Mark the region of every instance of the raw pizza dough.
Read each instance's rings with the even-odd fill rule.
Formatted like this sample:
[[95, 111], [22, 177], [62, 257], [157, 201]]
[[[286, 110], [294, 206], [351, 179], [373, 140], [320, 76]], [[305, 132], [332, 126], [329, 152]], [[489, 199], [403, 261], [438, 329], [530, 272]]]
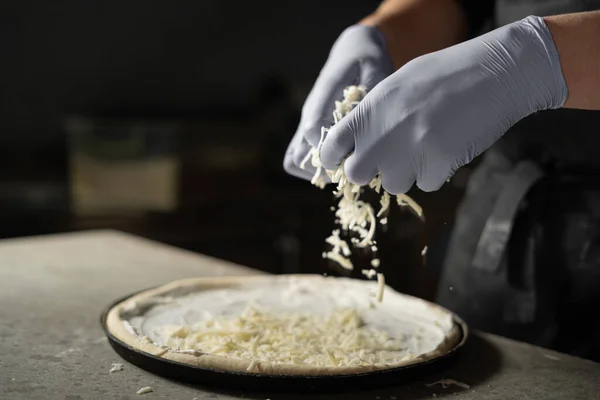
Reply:
[[[297, 375], [343, 375], [361, 373], [419, 363], [441, 356], [456, 346], [461, 338], [460, 330], [452, 313], [438, 306], [420, 299], [398, 293], [387, 286], [382, 304], [373, 301], [377, 288], [376, 282], [344, 278], [325, 277], [317, 275], [281, 275], [277, 276], [206, 278], [185, 279], [140, 293], [114, 306], [107, 315], [107, 326], [110, 332], [120, 340], [137, 349], [166, 359], [209, 369], [254, 374]], [[166, 340], [163, 333], [166, 326], [194, 324], [210, 318], [242, 315], [250, 303], [256, 305], [261, 309], [276, 313], [307, 313], [321, 315], [330, 315], [340, 310], [359, 310], [361, 320], [366, 326], [395, 338], [402, 338], [406, 344], [405, 355], [396, 362], [383, 364], [332, 366], [280, 363], [262, 361], [258, 363], [249, 358], [240, 358], [189, 351], [183, 353], [165, 347]]]

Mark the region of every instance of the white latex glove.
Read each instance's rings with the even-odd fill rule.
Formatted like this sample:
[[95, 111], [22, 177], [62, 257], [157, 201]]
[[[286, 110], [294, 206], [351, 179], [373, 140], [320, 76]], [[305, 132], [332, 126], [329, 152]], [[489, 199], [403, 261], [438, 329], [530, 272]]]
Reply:
[[316, 81], [303, 107], [300, 124], [286, 152], [284, 160], [284, 168], [291, 175], [309, 180], [313, 177], [315, 171], [310, 162], [306, 163], [305, 170], [299, 167], [302, 161], [312, 147], [316, 147], [320, 139], [321, 127], [330, 127], [333, 123], [333, 113], [335, 101], [341, 101], [344, 87], [355, 85], [363, 85], [369, 90], [393, 72], [393, 64], [387, 52], [383, 36], [376, 28], [362, 25], [356, 25], [346, 29], [337, 39], [330, 52], [329, 56]]
[[[567, 89], [552, 36], [541, 17], [529, 17], [469, 41], [414, 59], [377, 85], [356, 108], [329, 131], [321, 149], [320, 158], [326, 169], [336, 169], [347, 156], [344, 166], [346, 175], [352, 183], [363, 185], [369, 182], [377, 173], [381, 173], [384, 189], [393, 194], [406, 193], [415, 182], [424, 191], [437, 190], [460, 167], [468, 163], [498, 140], [514, 123], [537, 111], [562, 107], [567, 97]], [[307, 136], [313, 144], [316, 136]]]

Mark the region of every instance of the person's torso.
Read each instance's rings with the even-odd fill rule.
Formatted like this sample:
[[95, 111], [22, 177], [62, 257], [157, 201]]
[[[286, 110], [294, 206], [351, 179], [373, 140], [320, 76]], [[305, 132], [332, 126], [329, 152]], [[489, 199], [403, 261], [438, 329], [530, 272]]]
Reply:
[[497, 26], [501, 26], [521, 19], [530, 15], [545, 16], [568, 13], [588, 11], [600, 9], [600, 0], [496, 0], [495, 21]]

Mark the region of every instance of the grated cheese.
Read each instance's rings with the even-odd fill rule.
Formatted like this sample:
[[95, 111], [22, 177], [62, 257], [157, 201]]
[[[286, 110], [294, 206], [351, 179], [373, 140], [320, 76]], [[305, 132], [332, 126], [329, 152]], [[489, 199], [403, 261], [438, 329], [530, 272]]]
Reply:
[[163, 347], [162, 349], [155, 354], [153, 354], [157, 357], [160, 357], [167, 353], [169, 350], [170, 349], [166, 348]]
[[160, 328], [156, 333], [166, 338], [166, 346], [184, 351], [193, 351], [197, 354], [208, 354], [233, 358], [250, 360], [247, 371], [256, 371], [261, 362], [280, 364], [331, 366], [385, 365], [408, 359], [411, 355], [407, 351], [407, 340], [404, 336], [394, 338], [384, 331], [364, 323], [357, 309], [337, 309], [327, 314], [281, 312], [277, 313], [265, 311], [249, 306], [240, 316], [229, 315], [201, 321], [190, 326], [168, 326]]
[[464, 389], [470, 389], [469, 385], [463, 382], [458, 381], [453, 379], [444, 379], [428, 384], [424, 384], [428, 387], [430, 387], [436, 385], [440, 385], [445, 389], [450, 386], [454, 385], [460, 387]]
[[256, 367], [258, 364], [259, 363], [255, 360], [252, 360], [249, 366], [247, 367], [247, 371], [253, 371]]
[[326, 239], [327, 243], [333, 246], [333, 252], [336, 253], [342, 252], [345, 257], [349, 257], [351, 255], [351, 251], [349, 245], [345, 241], [340, 238], [340, 229], [336, 229], [332, 231], [332, 235]]
[[141, 395], [146, 394], [154, 391], [153, 390], [150, 386], [147, 386], [140, 389], [136, 392], [137, 395]]
[[109, 372], [110, 373], [118, 372], [123, 370], [124, 369], [124, 365], [120, 363], [112, 363]]
[[421, 252], [421, 256], [425, 256], [427, 254], [428, 246], [424, 246], [424, 247]]
[[[176, 350], [177, 353], [193, 355], [194, 356], [198, 356], [202, 355], [202, 353], [196, 350], [192, 349], [187, 349], [183, 350], [179, 349], [181, 350]], [[189, 333], [186, 333], [186, 337], [188, 335]], [[187, 330], [185, 331], [187, 332]], [[183, 337], [185, 337], [184, 335]]]
[[[344, 171], [344, 162], [334, 171], [324, 169], [319, 157], [320, 153], [328, 128], [322, 126], [320, 140], [316, 148], [311, 149], [302, 161], [300, 167], [304, 169], [309, 160], [316, 171], [311, 181], [313, 185], [324, 188], [326, 183], [324, 174], [330, 178], [331, 182], [337, 185], [334, 195], [340, 199], [335, 214], [336, 218], [335, 222], [340, 225], [343, 231], [358, 236], [349, 239], [353, 247], [360, 248], [371, 247], [371, 251], [377, 251], [374, 238], [378, 217], [382, 224], [387, 224], [388, 220], [384, 214], [390, 209], [390, 194], [382, 189], [382, 181], [380, 173], [369, 182], [368, 187], [381, 194], [379, 211], [375, 214], [373, 207], [368, 203], [359, 199], [363, 189], [359, 186], [348, 181]], [[350, 247], [346, 241], [340, 237], [340, 230], [334, 230], [331, 236], [325, 241], [333, 247], [330, 251], [323, 253], [323, 257], [336, 262], [346, 269], [353, 270], [353, 265], [350, 260], [351, 252]], [[366, 88], [362, 86], [349, 86], [343, 90], [343, 101], [336, 101], [333, 113], [334, 125], [350, 112], [366, 94]], [[408, 206], [421, 218], [423, 213], [422, 208], [406, 194], [396, 195], [397, 204], [403, 207]], [[374, 260], [370, 263], [374, 266], [379, 266], [379, 260]], [[383, 298], [381, 293], [378, 299]]]
[[374, 268], [378, 268], [380, 265], [380, 260], [378, 259], [373, 259], [371, 262], [371, 264]]
[[152, 342], [152, 341], [149, 337], [145, 336], [141, 336], [138, 340], [143, 343], [146, 343], [151, 344]]

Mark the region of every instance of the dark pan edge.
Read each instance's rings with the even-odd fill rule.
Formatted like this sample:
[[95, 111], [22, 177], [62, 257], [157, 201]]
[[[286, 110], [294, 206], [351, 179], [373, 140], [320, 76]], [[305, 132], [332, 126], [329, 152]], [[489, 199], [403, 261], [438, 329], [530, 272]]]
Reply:
[[426, 375], [431, 375], [446, 369], [466, 343], [469, 336], [468, 326], [461, 318], [451, 312], [454, 320], [460, 330], [461, 337], [459, 341], [450, 351], [436, 358], [420, 363], [385, 370], [361, 373], [338, 375], [327, 375], [299, 376], [264, 374], [259, 375], [247, 373], [226, 371], [195, 366], [161, 358], [137, 349], [123, 342], [114, 336], [109, 330], [106, 323], [107, 315], [112, 308], [131, 297], [150, 289], [144, 289], [116, 300], [103, 310], [100, 319], [101, 326], [108, 339], [111, 346], [123, 359], [153, 374], [175, 380], [205, 386], [217, 386], [229, 389], [245, 389], [261, 391], [346, 391], [358, 388], [395, 385], [421, 379]]

